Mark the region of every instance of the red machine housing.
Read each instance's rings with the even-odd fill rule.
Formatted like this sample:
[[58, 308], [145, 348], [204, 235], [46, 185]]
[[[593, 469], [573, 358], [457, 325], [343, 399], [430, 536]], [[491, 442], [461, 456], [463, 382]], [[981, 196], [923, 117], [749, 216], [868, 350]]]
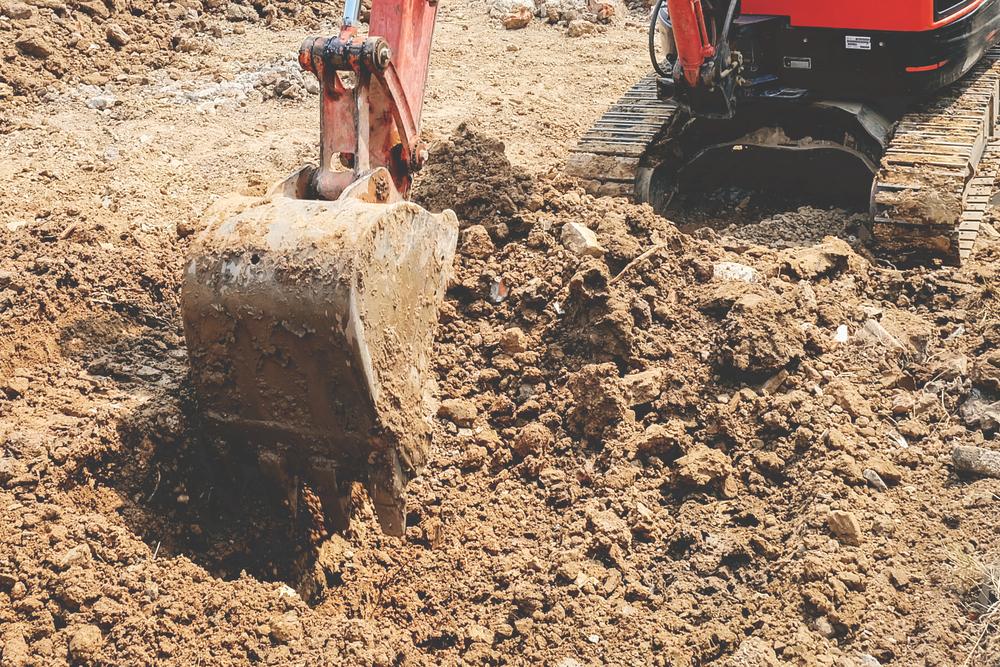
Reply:
[[788, 16], [792, 27], [800, 27], [912, 32], [936, 29], [958, 20], [979, 8], [987, 0], [881, 0], [841, 0], [833, 1], [801, 0], [742, 0], [742, 14]]
[[[967, 73], [1000, 37], [1000, 0], [741, 0], [731, 26], [722, 21], [726, 3], [705, 10], [709, 33], [728, 40], [728, 45], [714, 44], [717, 53], [726, 54], [725, 45], [743, 59], [736, 67], [742, 80], [733, 95], [745, 98], [804, 96], [861, 100], [914, 98], [931, 94]], [[669, 86], [677, 87], [676, 98], [696, 115], [711, 116], [719, 104], [702, 105], [703, 92], [721, 87], [730, 61], [705, 55], [700, 0], [668, 0], [677, 57], [676, 68]], [[695, 83], [691, 74], [697, 64], [702, 64], [700, 81]]]

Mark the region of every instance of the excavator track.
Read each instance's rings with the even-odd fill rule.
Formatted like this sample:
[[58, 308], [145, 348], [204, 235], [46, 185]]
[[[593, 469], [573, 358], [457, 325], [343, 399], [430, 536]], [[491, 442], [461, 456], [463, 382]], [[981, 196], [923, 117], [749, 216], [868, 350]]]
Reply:
[[[877, 246], [890, 258], [910, 262], [934, 257], [955, 264], [972, 255], [981, 225], [988, 212], [1000, 166], [1000, 49], [994, 46], [964, 78], [897, 119], [871, 189], [872, 235]], [[647, 151], [661, 143], [678, 113], [677, 104], [657, 98], [656, 76], [651, 73], [638, 82], [583, 135], [567, 160], [567, 172], [579, 178], [591, 194], [642, 197], [640, 182], [649, 175]]]
[[581, 138], [578, 144], [572, 149], [567, 162], [567, 172], [583, 181], [588, 191], [598, 195], [635, 196], [636, 182], [643, 155], [661, 132], [665, 131], [679, 108], [672, 102], [657, 98], [656, 74], [649, 74], [638, 82], [617, 101]]
[[1000, 161], [997, 123], [1000, 110], [1000, 49], [993, 47], [966, 77], [930, 100], [922, 103], [899, 119], [875, 180], [872, 195], [872, 233], [876, 243], [887, 255], [910, 260], [936, 257], [955, 263], [968, 258], [973, 252], [981, 224], [988, 211]]

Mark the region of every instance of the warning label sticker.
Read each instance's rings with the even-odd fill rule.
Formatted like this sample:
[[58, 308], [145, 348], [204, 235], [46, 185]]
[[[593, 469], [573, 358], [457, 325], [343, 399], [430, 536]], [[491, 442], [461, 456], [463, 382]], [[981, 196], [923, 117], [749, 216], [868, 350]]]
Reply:
[[872, 46], [871, 41], [871, 37], [865, 36], [857, 36], [847, 35], [845, 38], [845, 45], [847, 49], [871, 51]]

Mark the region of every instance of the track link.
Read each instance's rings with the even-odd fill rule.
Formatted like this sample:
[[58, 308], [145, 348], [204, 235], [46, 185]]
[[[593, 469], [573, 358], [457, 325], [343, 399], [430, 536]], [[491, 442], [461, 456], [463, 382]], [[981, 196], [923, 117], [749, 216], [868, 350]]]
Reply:
[[638, 82], [617, 101], [586, 133], [571, 151], [567, 164], [567, 172], [583, 180], [587, 190], [595, 194], [629, 196], [635, 195], [635, 182], [641, 159], [647, 148], [661, 132], [666, 130], [678, 109], [673, 102], [660, 100], [657, 95], [655, 74], [649, 74]]
[[997, 121], [1000, 110], [1000, 49], [994, 47], [968, 75], [933, 99], [921, 104], [899, 120], [875, 180], [872, 197], [872, 232], [877, 245], [887, 254], [911, 261], [935, 256], [956, 264], [972, 255], [980, 225], [988, 210], [1000, 162]]

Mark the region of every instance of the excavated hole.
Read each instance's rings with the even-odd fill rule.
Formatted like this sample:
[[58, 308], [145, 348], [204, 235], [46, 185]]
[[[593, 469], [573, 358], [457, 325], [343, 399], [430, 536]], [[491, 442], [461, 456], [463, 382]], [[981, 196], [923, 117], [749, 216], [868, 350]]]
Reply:
[[853, 155], [837, 150], [790, 151], [746, 147], [742, 151], [729, 148], [707, 151], [684, 168], [678, 179], [679, 190], [662, 212], [682, 229], [689, 232], [704, 227], [719, 229], [732, 225], [752, 225], [766, 218], [805, 206], [842, 209], [850, 214], [868, 211], [873, 177], [865, 163]]

